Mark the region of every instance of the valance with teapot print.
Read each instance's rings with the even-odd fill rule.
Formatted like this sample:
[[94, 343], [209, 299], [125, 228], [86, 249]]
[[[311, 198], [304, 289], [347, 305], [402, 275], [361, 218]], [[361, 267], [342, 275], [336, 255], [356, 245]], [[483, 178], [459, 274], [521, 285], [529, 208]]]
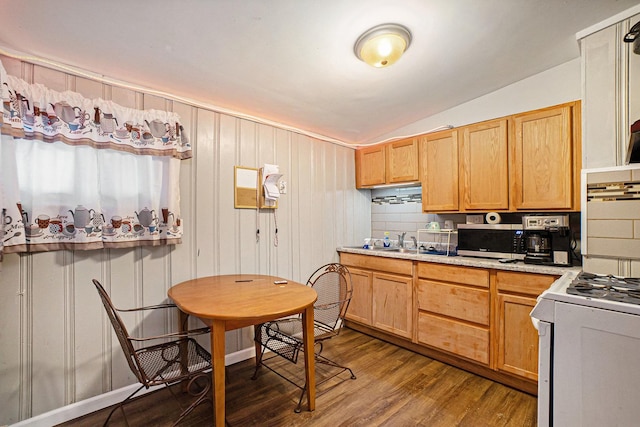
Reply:
[[0, 61], [0, 83], [3, 107], [0, 125], [0, 258], [3, 252], [8, 253], [59, 250], [82, 250], [175, 244], [181, 242], [183, 227], [180, 211], [179, 177], [181, 160], [192, 157], [192, 150], [180, 124], [180, 117], [177, 113], [154, 110], [134, 110], [103, 99], [87, 99], [75, 91], [57, 92], [38, 84], [30, 84], [6, 73]]
[[160, 156], [170, 156], [180, 159], [192, 158], [191, 146], [183, 133], [178, 114], [159, 110], [137, 110], [121, 106], [111, 101], [100, 99], [87, 99], [78, 93], [70, 91], [58, 92], [39, 84], [31, 84], [13, 76], [5, 75], [2, 85], [2, 133], [25, 139], [37, 139], [47, 142], [59, 141], [72, 145], [87, 145], [100, 149], [112, 149], [138, 154]]

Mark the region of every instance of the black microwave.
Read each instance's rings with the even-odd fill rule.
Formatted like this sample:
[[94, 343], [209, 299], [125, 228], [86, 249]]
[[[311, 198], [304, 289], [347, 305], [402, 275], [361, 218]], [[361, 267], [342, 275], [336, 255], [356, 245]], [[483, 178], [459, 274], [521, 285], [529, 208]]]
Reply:
[[523, 233], [522, 224], [458, 224], [458, 244], [457, 255], [492, 258], [524, 259], [526, 252], [526, 242]]

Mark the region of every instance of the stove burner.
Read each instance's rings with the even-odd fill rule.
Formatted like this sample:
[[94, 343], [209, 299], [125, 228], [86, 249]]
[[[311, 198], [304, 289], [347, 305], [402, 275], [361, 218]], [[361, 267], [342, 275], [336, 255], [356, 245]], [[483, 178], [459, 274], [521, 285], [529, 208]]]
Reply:
[[567, 293], [577, 295], [593, 298], [603, 299], [640, 305], [640, 278], [621, 277], [610, 275], [600, 275], [586, 272], [582, 272], [575, 278], [567, 289]]

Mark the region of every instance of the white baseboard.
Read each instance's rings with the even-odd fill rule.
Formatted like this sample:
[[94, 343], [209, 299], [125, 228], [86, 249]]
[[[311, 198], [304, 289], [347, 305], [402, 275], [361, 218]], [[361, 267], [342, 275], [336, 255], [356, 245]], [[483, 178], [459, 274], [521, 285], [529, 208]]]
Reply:
[[[50, 411], [22, 421], [12, 425], [12, 427], [48, 427], [69, 421], [115, 404], [120, 402], [141, 386], [137, 383], [74, 403]], [[149, 389], [144, 389], [139, 392], [138, 396], [154, 391], [163, 386], [156, 386]]]
[[[11, 427], [48, 427], [69, 421], [74, 419], [105, 408], [120, 402], [141, 386], [137, 383], [132, 385], [127, 386], [62, 407], [47, 412], [11, 425]], [[252, 347], [229, 354], [225, 356], [225, 365], [231, 365], [251, 358], [255, 356], [255, 349]], [[136, 396], [140, 396], [165, 386], [156, 386], [148, 389], [141, 390]]]

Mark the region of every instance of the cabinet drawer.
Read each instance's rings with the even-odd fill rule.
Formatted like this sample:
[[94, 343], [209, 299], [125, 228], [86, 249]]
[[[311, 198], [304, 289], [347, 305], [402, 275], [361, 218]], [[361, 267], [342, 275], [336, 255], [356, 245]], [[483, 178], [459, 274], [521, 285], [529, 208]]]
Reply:
[[438, 264], [422, 262], [417, 265], [418, 277], [427, 279], [464, 284], [475, 286], [489, 288], [489, 271], [485, 269]]
[[486, 364], [489, 362], [489, 330], [485, 328], [470, 325], [421, 312], [418, 319], [418, 339], [419, 343], [428, 345], [434, 347]]
[[413, 262], [410, 260], [405, 260], [393, 258], [388, 258], [375, 256], [346, 253], [340, 253], [340, 262], [348, 267], [350, 266], [373, 270], [381, 271], [409, 276], [412, 276], [413, 266]]
[[430, 281], [421, 279], [418, 283], [417, 291], [418, 307], [420, 310], [424, 310], [488, 326], [489, 324], [489, 313], [490, 303], [488, 290], [467, 287]]
[[559, 276], [548, 275], [529, 273], [522, 273], [514, 272], [499, 271], [496, 273], [497, 285], [498, 291], [504, 291], [515, 292], [530, 295], [536, 297], [541, 294], [544, 290], [548, 289], [554, 281], [558, 279]]

